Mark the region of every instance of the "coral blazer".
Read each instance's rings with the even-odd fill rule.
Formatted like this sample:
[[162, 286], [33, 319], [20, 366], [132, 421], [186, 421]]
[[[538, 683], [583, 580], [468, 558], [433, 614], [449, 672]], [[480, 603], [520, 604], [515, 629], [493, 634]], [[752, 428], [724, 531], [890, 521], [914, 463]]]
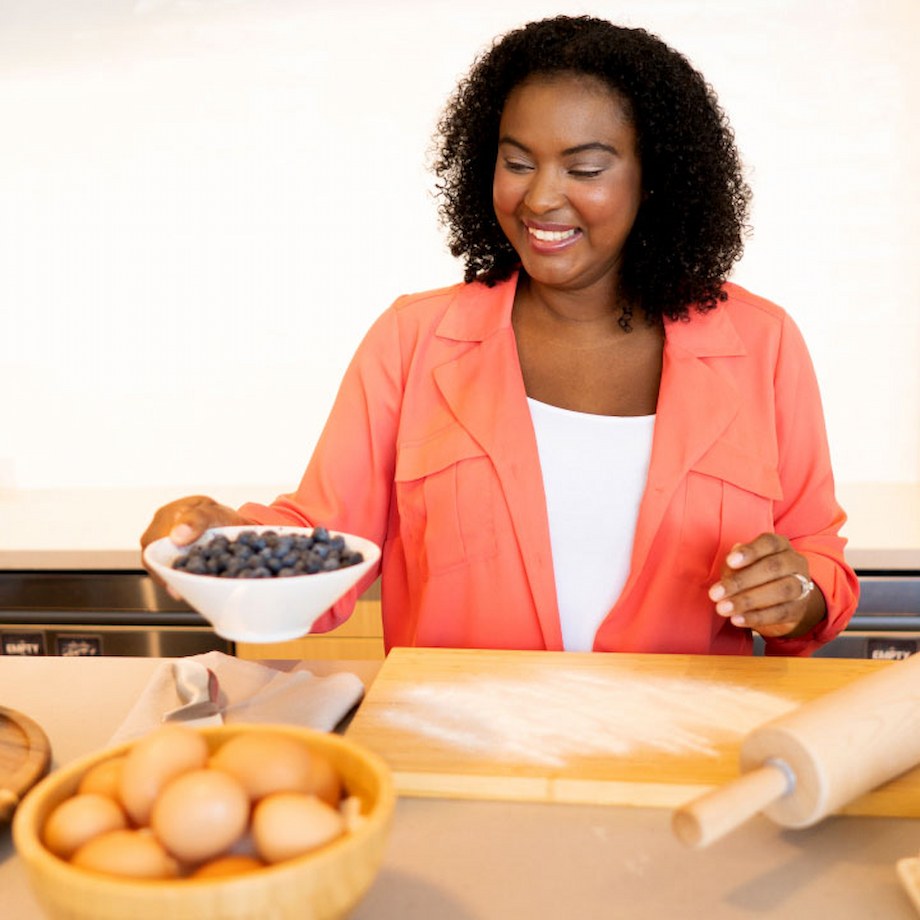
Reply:
[[[366, 537], [382, 545], [381, 586], [385, 645], [561, 650], [562, 640], [540, 463], [511, 323], [516, 277], [494, 287], [472, 283], [400, 298], [373, 325], [351, 361], [326, 425], [297, 491], [267, 506], [248, 504], [240, 512], [255, 523], [319, 524]], [[809, 356], [798, 329], [781, 308], [734, 285], [726, 285], [728, 300], [716, 309], [683, 322], [667, 322], [662, 374], [648, 478], [638, 515], [629, 578], [596, 634], [595, 651], [751, 653], [752, 635], [715, 613], [706, 591], [718, 578], [729, 547], [771, 530], [784, 535], [807, 558], [811, 575], [826, 597], [828, 617], [812, 634], [795, 640], [766, 640], [769, 654], [807, 654], [842, 630], [857, 605], [857, 577], [845, 562], [839, 529], [846, 518], [836, 501], [819, 392]], [[319, 632], [333, 627], [350, 615], [356, 595], [377, 576], [375, 571], [316, 624]]]

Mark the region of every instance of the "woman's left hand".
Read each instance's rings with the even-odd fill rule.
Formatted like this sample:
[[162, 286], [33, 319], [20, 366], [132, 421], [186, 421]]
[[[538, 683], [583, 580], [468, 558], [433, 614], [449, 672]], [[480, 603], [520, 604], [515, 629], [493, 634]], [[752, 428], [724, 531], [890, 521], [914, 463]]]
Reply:
[[734, 625], [749, 628], [768, 638], [775, 637], [793, 638], [805, 634], [826, 616], [826, 605], [822, 592], [810, 580], [807, 559], [794, 550], [786, 537], [771, 533], [763, 533], [748, 543], [735, 545], [726, 557], [720, 581], [708, 590], [718, 615], [729, 617]]

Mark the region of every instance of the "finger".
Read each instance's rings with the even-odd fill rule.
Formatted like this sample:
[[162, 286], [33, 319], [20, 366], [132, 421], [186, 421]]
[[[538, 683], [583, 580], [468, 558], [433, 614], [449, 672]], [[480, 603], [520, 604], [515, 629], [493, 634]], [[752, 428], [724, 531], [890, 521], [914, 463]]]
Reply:
[[790, 548], [790, 544], [786, 538], [774, 533], [763, 533], [747, 544], [736, 544], [729, 552], [726, 558], [727, 569], [736, 570], [744, 568], [761, 559], [784, 552]]
[[773, 625], [780, 622], [796, 622], [801, 618], [802, 584], [795, 576], [791, 574], [745, 590], [733, 596], [724, 598], [717, 603], [715, 609], [718, 614], [725, 617], [730, 617], [734, 625], [755, 628], [759, 625]]
[[151, 522], [143, 534], [140, 541], [143, 548], [155, 540], [168, 536], [176, 521], [176, 517], [187, 509], [200, 505], [215, 504], [213, 500], [206, 496], [194, 495], [180, 498], [157, 509]]
[[180, 547], [196, 541], [206, 530], [212, 527], [241, 523], [243, 519], [232, 509], [211, 500], [177, 508], [174, 514], [169, 536]]
[[209, 519], [209, 510], [217, 503], [207, 496], [190, 496], [175, 503], [171, 507], [171, 519], [169, 529], [169, 537], [178, 545], [186, 545], [197, 539], [207, 528], [207, 523]]
[[803, 569], [803, 560], [799, 554], [791, 550], [762, 558], [740, 570], [732, 571], [723, 575], [722, 579], [710, 588], [709, 595], [711, 600], [719, 602], [726, 598], [732, 598], [741, 593], [782, 580]]
[[785, 622], [770, 626], [763, 625], [751, 628], [764, 638], [789, 638], [793, 637], [798, 629], [799, 624], [795, 624], [790, 622]]

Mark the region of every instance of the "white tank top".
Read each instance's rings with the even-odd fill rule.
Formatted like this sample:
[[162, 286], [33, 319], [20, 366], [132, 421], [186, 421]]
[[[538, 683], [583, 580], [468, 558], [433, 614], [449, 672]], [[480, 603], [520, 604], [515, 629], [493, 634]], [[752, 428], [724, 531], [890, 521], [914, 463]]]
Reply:
[[564, 648], [570, 651], [591, 651], [598, 627], [619, 596], [628, 575], [636, 522], [648, 472], [655, 416], [616, 417], [587, 414], [559, 408], [528, 398], [539, 454], [546, 500], [554, 571]]

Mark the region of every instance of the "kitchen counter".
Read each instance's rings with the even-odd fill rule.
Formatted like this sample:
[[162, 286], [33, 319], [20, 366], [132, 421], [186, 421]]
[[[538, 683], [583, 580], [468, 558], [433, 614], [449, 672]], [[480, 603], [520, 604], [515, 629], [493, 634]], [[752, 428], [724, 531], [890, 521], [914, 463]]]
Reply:
[[[233, 507], [250, 500], [269, 502], [290, 487], [263, 485], [213, 488], [197, 486], [138, 489], [44, 490], [0, 490], [0, 569], [140, 569], [139, 537], [157, 507], [182, 495], [205, 491]], [[897, 484], [851, 484], [838, 486], [838, 498], [850, 517], [844, 531], [849, 540], [846, 557], [858, 569], [920, 570], [920, 483]]]
[[[920, 850], [920, 820], [834, 817], [809, 830], [787, 832], [760, 816], [720, 843], [700, 852], [686, 850], [669, 833], [670, 812], [661, 809], [581, 806], [401, 798], [381, 872], [350, 920], [496, 920], [577, 918], [581, 920], [692, 918], [711, 920], [772, 917], [795, 920], [827, 915], [839, 920], [864, 920], [868, 917], [907, 920], [917, 917], [895, 874], [895, 861]], [[55, 767], [105, 745], [162, 659], [122, 658], [0, 658], [0, 703], [30, 715], [50, 736]], [[11, 847], [9, 828], [0, 828], [0, 916], [25, 920], [41, 918], [21, 863]], [[368, 684], [379, 665], [370, 661], [308, 664], [319, 673], [340, 669], [355, 670]]]

